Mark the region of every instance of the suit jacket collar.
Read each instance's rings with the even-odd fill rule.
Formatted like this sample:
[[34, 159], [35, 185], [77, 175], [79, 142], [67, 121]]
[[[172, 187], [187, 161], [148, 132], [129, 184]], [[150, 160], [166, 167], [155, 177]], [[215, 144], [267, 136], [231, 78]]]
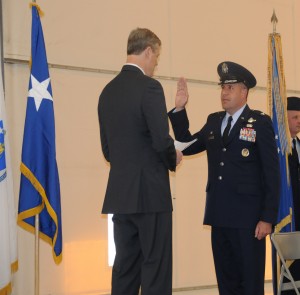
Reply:
[[131, 71], [138, 72], [144, 74], [144, 73], [138, 66], [131, 64], [125, 64], [122, 68], [121, 72], [122, 71]]

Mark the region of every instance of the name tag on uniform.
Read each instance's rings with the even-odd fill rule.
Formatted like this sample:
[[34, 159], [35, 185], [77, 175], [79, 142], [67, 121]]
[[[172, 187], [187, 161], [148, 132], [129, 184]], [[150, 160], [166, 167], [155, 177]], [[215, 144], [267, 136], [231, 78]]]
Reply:
[[240, 130], [240, 134], [239, 139], [242, 140], [251, 142], [255, 142], [256, 140], [256, 131], [252, 128], [243, 128]]

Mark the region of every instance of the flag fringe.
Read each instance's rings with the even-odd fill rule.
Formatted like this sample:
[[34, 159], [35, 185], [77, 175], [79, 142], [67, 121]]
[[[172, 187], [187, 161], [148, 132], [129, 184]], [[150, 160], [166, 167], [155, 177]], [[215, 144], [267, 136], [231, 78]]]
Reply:
[[39, 5], [33, 2], [31, 2], [30, 1], [29, 6], [31, 9], [34, 5], [37, 9], [38, 13], [40, 17], [44, 16], [44, 13], [41, 9]]
[[281, 231], [285, 226], [292, 222], [292, 215], [291, 213], [282, 219], [281, 220], [275, 227], [275, 228], [274, 232], [277, 233]]
[[34, 234], [35, 232], [35, 227], [25, 222], [24, 219], [38, 215], [44, 208], [46, 206], [48, 212], [54, 222], [56, 226], [56, 230], [53, 239], [40, 231], [39, 230], [39, 235], [41, 238], [52, 246], [52, 251], [54, 260], [56, 264], [60, 263], [62, 259], [62, 253], [57, 256], [54, 250], [54, 247], [56, 243], [58, 232], [58, 219], [56, 214], [49, 201], [45, 191], [43, 187], [35, 176], [25, 164], [21, 162], [20, 168], [21, 172], [30, 182], [42, 197], [42, 204], [28, 210], [22, 212], [18, 214], [18, 225], [30, 232]]
[[[12, 293], [12, 285], [10, 281], [5, 287], [0, 289], [0, 295], [8, 295]], [[13, 273], [17, 272], [18, 268], [18, 261], [15, 261], [15, 262], [11, 264], [11, 272]]]
[[12, 288], [11, 281], [9, 284], [4, 287], [5, 288], [0, 289], [0, 295], [8, 295], [12, 293]]
[[18, 261], [16, 261], [11, 264], [11, 269], [12, 273], [14, 273], [18, 271]]
[[288, 122], [287, 113], [287, 105], [286, 88], [284, 71], [283, 56], [281, 42], [281, 36], [277, 33], [269, 34], [268, 51], [268, 83], [267, 81], [269, 108], [269, 114], [273, 120], [273, 114], [272, 110], [273, 106], [272, 91], [273, 87], [272, 82], [273, 64], [272, 60], [273, 54], [273, 50], [272, 41], [274, 38], [276, 58], [278, 67], [279, 89], [283, 104], [283, 117], [279, 119], [284, 120], [283, 125], [285, 127], [285, 133], [287, 137], [287, 146], [285, 151], [281, 151], [290, 154], [292, 153], [291, 139]]

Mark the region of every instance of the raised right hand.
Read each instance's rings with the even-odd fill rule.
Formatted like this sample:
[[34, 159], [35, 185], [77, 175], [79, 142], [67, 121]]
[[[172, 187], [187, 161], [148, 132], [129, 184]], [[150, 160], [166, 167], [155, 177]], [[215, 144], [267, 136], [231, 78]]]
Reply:
[[177, 85], [177, 91], [175, 99], [175, 106], [177, 111], [179, 111], [185, 108], [186, 103], [187, 104], [189, 96], [188, 92], [187, 83], [185, 79], [185, 78], [182, 77], [178, 80]]

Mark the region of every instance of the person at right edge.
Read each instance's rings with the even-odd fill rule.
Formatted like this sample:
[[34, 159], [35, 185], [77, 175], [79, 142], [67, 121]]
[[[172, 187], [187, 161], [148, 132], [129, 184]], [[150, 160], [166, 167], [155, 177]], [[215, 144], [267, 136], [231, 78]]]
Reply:
[[[290, 133], [292, 140], [292, 154], [288, 158], [290, 175], [292, 188], [294, 213], [295, 229], [296, 231], [300, 231], [300, 170], [299, 162], [300, 146], [300, 141], [297, 135], [300, 131], [300, 97], [287, 97], [287, 112], [289, 128]], [[292, 264], [289, 269], [292, 275], [295, 280], [300, 280], [300, 260], [295, 260]], [[295, 290], [291, 290], [287, 291], [281, 292], [285, 295], [296, 294]], [[286, 280], [284, 277], [284, 283]]]
[[211, 241], [215, 268], [219, 291], [220, 295], [264, 295], [265, 257], [265, 238], [272, 232], [272, 228], [276, 224], [279, 201], [280, 179], [279, 159], [276, 144], [274, 131], [270, 117], [259, 111], [250, 109], [247, 103], [249, 89], [255, 87], [256, 80], [252, 73], [242, 66], [233, 62], [226, 61], [219, 64], [217, 68], [220, 79], [221, 91], [221, 103], [224, 110], [209, 115], [206, 123], [200, 131], [192, 135], [189, 130], [189, 122], [185, 108], [188, 101], [188, 93], [186, 81], [182, 77], [178, 84], [178, 90], [175, 101], [175, 108], [168, 113], [173, 127], [175, 137], [178, 141], [187, 142], [197, 138], [197, 141], [183, 151], [183, 155], [193, 155], [203, 151], [207, 151], [208, 167], [208, 178], [206, 190], [206, 204], [203, 224], [211, 226]]

